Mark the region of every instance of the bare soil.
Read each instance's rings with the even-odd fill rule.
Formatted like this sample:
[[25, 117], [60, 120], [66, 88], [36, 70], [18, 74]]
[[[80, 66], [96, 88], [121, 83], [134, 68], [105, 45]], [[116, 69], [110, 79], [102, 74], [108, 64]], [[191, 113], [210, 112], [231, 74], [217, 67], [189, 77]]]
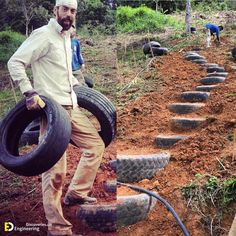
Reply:
[[[119, 113], [119, 119], [118, 128], [119, 132], [117, 144], [117, 152], [124, 154], [143, 154], [156, 153], [162, 151], [155, 146], [154, 141], [155, 137], [160, 134], [174, 134], [178, 133], [190, 135], [188, 139], [177, 143], [169, 150], [171, 154], [170, 162], [164, 170], [156, 174], [155, 178], [148, 180], [144, 180], [134, 184], [147, 189], [156, 191], [171, 204], [186, 226], [190, 234], [194, 236], [203, 236], [210, 235], [210, 225], [203, 225], [202, 216], [191, 209], [187, 207], [187, 203], [183, 198], [180, 188], [186, 185], [196, 178], [195, 175], [199, 173], [209, 175], [213, 175], [223, 179], [236, 176], [236, 163], [233, 159], [233, 148], [236, 144], [228, 138], [233, 132], [236, 122], [236, 98], [235, 94], [236, 88], [236, 80], [235, 61], [231, 60], [230, 52], [233, 46], [226, 38], [222, 38], [224, 44], [220, 46], [213, 45], [213, 47], [207, 50], [203, 48], [198, 53], [206, 57], [209, 63], [216, 63], [225, 68], [228, 74], [226, 81], [218, 86], [217, 89], [211, 91], [210, 97], [207, 101], [205, 107], [193, 114], [184, 115], [184, 117], [206, 117], [208, 120], [207, 124], [193, 131], [185, 132], [181, 132], [171, 129], [169, 121], [171, 117], [180, 116], [170, 112], [166, 106], [175, 102], [180, 102], [180, 94], [185, 91], [195, 90], [196, 85], [200, 85], [199, 80], [207, 75], [206, 69], [190, 61], [185, 60], [183, 56], [183, 52], [191, 50], [191, 48], [185, 48], [179, 52], [172, 52], [168, 55], [156, 59], [152, 65], [156, 70], [162, 83], [157, 86], [157, 92], [147, 93], [137, 98], [123, 109]], [[149, 215], [147, 220], [125, 228], [121, 229], [118, 234], [122, 236], [166, 235], [171, 236], [182, 235], [181, 231], [171, 213], [162, 205], [158, 203], [155, 208]], [[236, 211], [235, 205], [231, 205], [221, 221], [222, 233], [212, 235], [227, 235]], [[130, 194], [131, 191], [121, 186], [118, 190], [118, 195]], [[220, 165], [220, 160], [224, 160], [224, 170]]]

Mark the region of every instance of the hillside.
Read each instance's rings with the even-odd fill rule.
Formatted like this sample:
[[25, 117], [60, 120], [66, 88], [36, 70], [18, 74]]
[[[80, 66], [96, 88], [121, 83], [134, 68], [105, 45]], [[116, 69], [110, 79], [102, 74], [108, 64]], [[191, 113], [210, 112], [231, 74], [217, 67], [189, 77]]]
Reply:
[[[225, 43], [218, 47], [215, 45], [211, 48], [206, 50], [203, 46], [197, 53], [206, 57], [208, 63], [216, 63], [225, 68], [228, 73], [227, 79], [215, 89], [210, 92], [210, 96], [206, 103], [206, 106], [194, 114], [183, 115], [186, 117], [208, 117], [208, 122], [204, 126], [188, 132], [180, 132], [180, 134], [189, 134], [190, 138], [179, 142], [169, 149], [171, 156], [170, 161], [164, 170], [159, 172], [153, 179], [141, 181], [135, 184], [153, 191], [156, 191], [172, 205], [186, 225], [191, 235], [198, 236], [210, 235], [210, 224], [208, 216], [202, 216], [199, 208], [198, 214], [195, 209], [191, 209], [183, 199], [180, 189], [196, 179], [196, 175], [209, 176], [216, 176], [223, 179], [236, 176], [236, 163], [233, 157], [233, 150], [236, 144], [229, 137], [233, 135], [233, 131], [236, 123], [236, 72], [235, 61], [232, 60], [230, 53], [231, 49], [234, 45], [230, 43], [230, 40], [225, 37], [221, 40]], [[146, 93], [138, 97], [132, 102], [119, 112], [119, 120], [118, 127], [119, 133], [117, 143], [117, 152], [124, 154], [144, 154], [157, 153], [161, 151], [154, 144], [155, 137], [160, 134], [170, 134], [177, 130], [170, 129], [170, 118], [178, 115], [171, 112], [167, 109], [167, 105], [172, 103], [181, 101], [180, 96], [182, 92], [194, 90], [197, 85], [200, 85], [199, 80], [207, 75], [206, 68], [184, 59], [184, 52], [191, 50], [193, 47], [187, 47], [178, 52], [172, 52], [168, 55], [156, 59], [151, 63], [152, 78], [150, 78], [150, 71], [146, 72], [146, 79], [149, 84], [151, 79], [153, 84], [152, 92]], [[119, 235], [166, 235], [170, 236], [181, 235], [180, 230], [173, 217], [161, 204], [157, 204], [156, 208], [149, 216], [147, 220], [119, 231]], [[227, 235], [226, 233], [229, 229], [235, 213], [235, 205], [231, 205], [224, 216], [219, 225], [212, 218], [213, 235]], [[122, 187], [118, 189], [118, 194], [124, 195], [129, 190]], [[159, 80], [158, 84], [155, 80]]]

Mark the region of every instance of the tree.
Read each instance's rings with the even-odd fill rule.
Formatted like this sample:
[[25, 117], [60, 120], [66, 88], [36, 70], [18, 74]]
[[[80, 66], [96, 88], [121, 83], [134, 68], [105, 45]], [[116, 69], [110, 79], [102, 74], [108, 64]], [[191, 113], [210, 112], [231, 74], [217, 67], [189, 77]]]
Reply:
[[159, 7], [158, 4], [159, 0], [152, 0], [154, 1], [156, 6], [155, 7], [156, 12], [157, 12]]
[[190, 26], [191, 22], [191, 5], [190, 0], [187, 0], [186, 3], [186, 14], [185, 18], [186, 28], [186, 33], [190, 34], [191, 32]]
[[11, 28], [16, 31], [23, 33], [23, 31], [27, 37], [31, 28], [34, 29], [41, 26], [45, 24], [49, 18], [50, 17], [49, 12], [52, 8], [52, 4], [50, 0], [45, 1], [39, 0], [0, 0], [4, 2], [7, 7], [5, 12], [4, 12], [6, 20], [5, 28], [7, 26]]
[[42, 1], [38, 0], [16, 0], [16, 4], [17, 2], [21, 8], [21, 10], [23, 14], [25, 21], [25, 34], [28, 38], [29, 32], [29, 26], [34, 15], [36, 15], [37, 11], [37, 9], [41, 7]]
[[[89, 24], [94, 27], [96, 27], [100, 25], [101, 24], [103, 24], [112, 23], [110, 22], [111, 20], [109, 16], [112, 10], [111, 9], [108, 1], [108, 5], [103, 4], [100, 0], [80, 0], [80, 2], [78, 5], [77, 13], [77, 17], [76, 22], [77, 26], [81, 27], [82, 25]], [[106, 21], [109, 20], [109, 22]], [[114, 18], [113, 21], [114, 23]]]
[[0, 0], [1, 9], [0, 20], [1, 24], [0, 27], [0, 31], [5, 30], [3, 29], [7, 27], [7, 18], [6, 11], [7, 13], [7, 8], [5, 0]]

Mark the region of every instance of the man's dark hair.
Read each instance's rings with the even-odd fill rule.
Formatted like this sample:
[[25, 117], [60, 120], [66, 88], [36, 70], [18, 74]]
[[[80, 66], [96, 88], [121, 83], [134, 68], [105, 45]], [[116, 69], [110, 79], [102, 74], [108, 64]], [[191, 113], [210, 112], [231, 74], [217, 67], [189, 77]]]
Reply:
[[218, 26], [220, 31], [224, 30], [223, 29], [223, 26]]

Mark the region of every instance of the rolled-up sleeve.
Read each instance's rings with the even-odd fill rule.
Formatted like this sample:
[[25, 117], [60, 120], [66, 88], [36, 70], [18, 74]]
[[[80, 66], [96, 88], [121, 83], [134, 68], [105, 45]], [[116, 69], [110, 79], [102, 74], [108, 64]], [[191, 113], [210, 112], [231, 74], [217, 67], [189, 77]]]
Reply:
[[31, 34], [29, 38], [27, 38], [13, 55], [8, 62], [8, 69], [12, 79], [19, 82], [19, 86], [22, 93], [26, 92], [27, 91], [32, 90], [32, 86], [30, 81], [26, 73], [26, 68], [33, 62], [37, 60], [41, 57], [47, 53], [48, 47], [48, 41], [46, 35], [41, 33], [41, 32], [36, 30]]

